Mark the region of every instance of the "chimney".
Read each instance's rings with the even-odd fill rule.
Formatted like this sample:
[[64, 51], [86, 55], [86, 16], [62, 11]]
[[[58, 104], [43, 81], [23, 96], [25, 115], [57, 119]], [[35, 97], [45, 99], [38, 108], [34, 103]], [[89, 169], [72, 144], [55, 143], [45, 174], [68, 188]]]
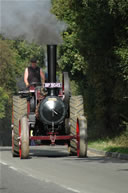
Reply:
[[57, 61], [56, 55], [57, 45], [47, 45], [47, 51], [48, 65], [48, 82], [51, 83], [55, 83], [56, 81], [56, 59]]

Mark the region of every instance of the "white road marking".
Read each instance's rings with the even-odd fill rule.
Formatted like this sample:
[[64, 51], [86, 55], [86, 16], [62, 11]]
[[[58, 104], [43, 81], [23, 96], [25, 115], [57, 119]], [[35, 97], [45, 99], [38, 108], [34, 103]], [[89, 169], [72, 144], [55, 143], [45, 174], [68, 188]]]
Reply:
[[28, 177], [31, 177], [37, 180], [44, 181], [42, 182], [49, 183], [53, 183], [60, 187], [61, 187], [67, 190], [71, 191], [75, 193], [79, 193], [81, 192], [77, 190], [70, 187], [68, 187], [64, 185], [57, 183], [56, 183], [51, 180], [47, 179], [43, 179], [43, 180], [38, 178], [38, 177], [35, 176], [31, 174], [27, 174]]
[[66, 188], [66, 189], [76, 193], [80, 193], [81, 192], [77, 190], [69, 187]]
[[18, 171], [18, 169], [12, 166], [9, 166], [9, 168], [13, 170]]
[[67, 186], [61, 184], [55, 183], [57, 185], [67, 190], [71, 191], [75, 193], [80, 193], [80, 191], [72, 188], [71, 187], [67, 187]]
[[4, 165], [9, 165], [7, 163], [0, 161], [1, 164]]
[[[0, 161], [0, 164], [4, 165], [8, 165], [9, 168], [15, 171], [19, 172], [23, 174], [25, 174], [29, 177], [31, 177], [35, 179], [39, 180], [38, 177], [35, 176], [25, 171], [14, 167], [10, 165], [10, 166], [6, 163], [2, 161]], [[43, 181], [47, 183], [50, 183], [51, 182], [63, 188], [73, 192], [75, 193], [79, 193], [81, 192], [77, 190], [70, 187], [68, 187], [64, 185], [56, 183], [48, 179], [44, 179]], [[42, 181], [41, 178], [40, 180]]]
[[27, 176], [38, 180], [39, 179], [35, 176], [26, 172]]
[[48, 179], [43, 180], [47, 183], [48, 183], [52, 182]]

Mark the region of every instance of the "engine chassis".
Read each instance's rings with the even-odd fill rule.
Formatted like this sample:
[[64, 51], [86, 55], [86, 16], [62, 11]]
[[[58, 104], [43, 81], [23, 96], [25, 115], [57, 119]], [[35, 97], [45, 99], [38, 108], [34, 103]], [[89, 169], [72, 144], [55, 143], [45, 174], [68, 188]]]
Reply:
[[[61, 83], [46, 83], [42, 86], [44, 87], [39, 86], [37, 87], [32, 86], [28, 89], [30, 90], [20, 91], [19, 90], [19, 95], [23, 98], [27, 97], [27, 114], [29, 127], [30, 133], [29, 139], [31, 144], [31, 141], [39, 141], [37, 140], [46, 141], [50, 141], [52, 146], [56, 144], [56, 141], [63, 141], [65, 142], [63, 143], [68, 145], [71, 139], [77, 139], [76, 135], [68, 135], [64, 132], [62, 135], [60, 132], [53, 131], [55, 130], [49, 132], [45, 132], [45, 135], [35, 135], [33, 136], [31, 131], [32, 131], [35, 126], [36, 122], [37, 120], [38, 122], [38, 112], [36, 112], [38, 108], [38, 105], [49, 96], [47, 91], [45, 94], [40, 92], [43, 87], [46, 92], [45, 88], [46, 89], [56, 89], [56, 90], [58, 93], [58, 97], [63, 101], [64, 97], [65, 98], [63, 89]], [[35, 100], [35, 104], [33, 102], [33, 97]], [[65, 120], [67, 115], [62, 119]], [[42, 126], [46, 126], [45, 122]], [[65, 129], [66, 128], [62, 128], [63, 132]], [[33, 110], [34, 109], [35, 111], [32, 112], [31, 109]], [[59, 124], [63, 127], [62, 123]], [[35, 105], [35, 109], [34, 108], [34, 107]], [[67, 106], [66, 109], [68, 108]], [[31, 103], [32, 101], [32, 105]]]

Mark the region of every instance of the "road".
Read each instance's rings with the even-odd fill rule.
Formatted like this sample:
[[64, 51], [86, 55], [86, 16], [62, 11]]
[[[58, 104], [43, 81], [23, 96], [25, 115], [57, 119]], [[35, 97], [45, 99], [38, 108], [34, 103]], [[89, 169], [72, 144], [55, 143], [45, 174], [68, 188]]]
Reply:
[[0, 147], [0, 193], [128, 193], [128, 162], [124, 160], [113, 159], [111, 158], [106, 158], [89, 153], [87, 158], [83, 159], [69, 156], [66, 148], [54, 147], [43, 147], [32, 147], [30, 151], [30, 158], [26, 160], [21, 160], [18, 158], [12, 158], [11, 151], [11, 147]]

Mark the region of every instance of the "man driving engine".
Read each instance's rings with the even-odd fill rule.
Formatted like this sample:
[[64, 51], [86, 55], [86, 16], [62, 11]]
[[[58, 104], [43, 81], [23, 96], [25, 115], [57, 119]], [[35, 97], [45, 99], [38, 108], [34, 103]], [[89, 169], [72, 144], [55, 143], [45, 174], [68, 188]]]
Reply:
[[28, 87], [33, 83], [36, 83], [44, 85], [42, 84], [45, 83], [45, 76], [41, 68], [37, 66], [37, 62], [36, 58], [32, 58], [30, 62], [31, 62], [31, 65], [25, 69], [24, 77], [24, 81], [27, 88]]

